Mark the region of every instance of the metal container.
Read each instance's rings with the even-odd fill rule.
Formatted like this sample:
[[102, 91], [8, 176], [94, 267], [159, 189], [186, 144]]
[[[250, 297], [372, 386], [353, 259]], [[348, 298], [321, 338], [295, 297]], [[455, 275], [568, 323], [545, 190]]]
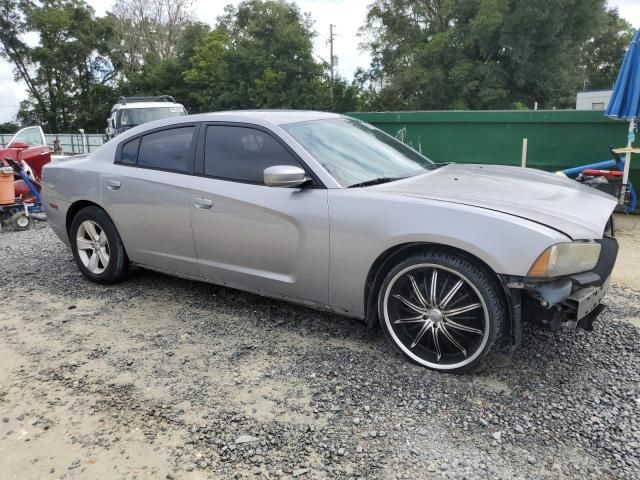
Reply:
[[[537, 111], [528, 110], [524, 111], [425, 111], [403, 112], [356, 112], [349, 115], [374, 125], [417, 149], [436, 162], [454, 162], [521, 166], [523, 138], [527, 138], [527, 166], [553, 172], [567, 168], [610, 159], [609, 146], [619, 147], [627, 144], [627, 124], [609, 119], [600, 111]], [[633, 162], [630, 179], [636, 188], [640, 187], [640, 162]]]
[[0, 205], [6, 205], [15, 203], [14, 182], [14, 178], [13, 169], [10, 167], [0, 167]]

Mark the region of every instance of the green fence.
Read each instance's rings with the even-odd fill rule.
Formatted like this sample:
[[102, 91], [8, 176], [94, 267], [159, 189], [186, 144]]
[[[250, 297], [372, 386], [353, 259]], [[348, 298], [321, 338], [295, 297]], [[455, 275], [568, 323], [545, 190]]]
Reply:
[[[613, 145], [617, 147], [626, 146], [628, 123], [607, 119], [602, 112], [582, 111], [426, 111], [422, 112], [409, 112], [349, 113], [354, 117], [372, 124], [409, 144], [437, 162], [488, 163], [507, 165], [521, 165], [522, 139], [528, 138], [527, 166], [552, 171], [609, 159], [608, 146]], [[631, 181], [640, 188], [640, 155], [632, 163]]]

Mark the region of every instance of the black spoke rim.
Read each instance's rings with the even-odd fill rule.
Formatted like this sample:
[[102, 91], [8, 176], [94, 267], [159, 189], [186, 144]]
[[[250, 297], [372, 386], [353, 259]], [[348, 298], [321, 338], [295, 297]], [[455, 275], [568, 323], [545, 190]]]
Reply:
[[384, 300], [384, 319], [392, 337], [398, 346], [409, 356], [419, 363], [437, 369], [450, 369], [462, 367], [470, 363], [481, 354], [488, 340], [489, 322], [486, 304], [478, 290], [464, 275], [450, 268], [433, 264], [419, 264], [404, 269], [393, 278], [386, 290]]

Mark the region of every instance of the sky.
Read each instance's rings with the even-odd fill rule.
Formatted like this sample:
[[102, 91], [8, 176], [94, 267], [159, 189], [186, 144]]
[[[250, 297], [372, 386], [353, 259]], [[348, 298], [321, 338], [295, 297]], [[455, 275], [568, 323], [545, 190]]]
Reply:
[[[327, 42], [329, 35], [329, 26], [332, 22], [335, 26], [334, 54], [338, 56], [338, 72], [350, 81], [358, 67], [368, 68], [370, 55], [359, 47], [360, 41], [357, 35], [359, 29], [364, 23], [368, 5], [373, 0], [296, 0], [302, 12], [309, 12], [315, 22], [314, 27], [317, 33], [314, 43], [314, 53], [318, 59], [329, 59], [329, 46]], [[14, 81], [11, 66], [5, 61], [0, 59], [0, 123], [14, 120], [20, 101], [26, 98], [27, 94], [23, 82]], [[194, 0], [194, 11], [196, 19], [213, 25], [217, 18], [223, 11], [225, 5], [230, 3], [237, 4], [241, 0]], [[609, 6], [617, 7], [622, 17], [626, 19], [636, 28], [640, 28], [640, 0], [608, 0]], [[87, 0], [99, 16], [105, 14], [112, 4], [112, 0]]]

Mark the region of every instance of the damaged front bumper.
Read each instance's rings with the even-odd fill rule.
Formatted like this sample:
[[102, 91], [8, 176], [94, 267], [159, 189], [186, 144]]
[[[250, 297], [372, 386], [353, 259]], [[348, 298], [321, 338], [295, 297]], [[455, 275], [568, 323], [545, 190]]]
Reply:
[[605, 237], [597, 242], [601, 244], [601, 252], [597, 263], [593, 270], [560, 278], [548, 279], [537, 279], [508, 276], [503, 276], [502, 279], [509, 302], [512, 320], [512, 345], [520, 344], [520, 322], [529, 322], [545, 326], [555, 331], [562, 330], [573, 330], [579, 326], [588, 330], [592, 329], [594, 321], [604, 307], [601, 303], [609, 288], [610, 278], [618, 253], [618, 243], [614, 237]]

